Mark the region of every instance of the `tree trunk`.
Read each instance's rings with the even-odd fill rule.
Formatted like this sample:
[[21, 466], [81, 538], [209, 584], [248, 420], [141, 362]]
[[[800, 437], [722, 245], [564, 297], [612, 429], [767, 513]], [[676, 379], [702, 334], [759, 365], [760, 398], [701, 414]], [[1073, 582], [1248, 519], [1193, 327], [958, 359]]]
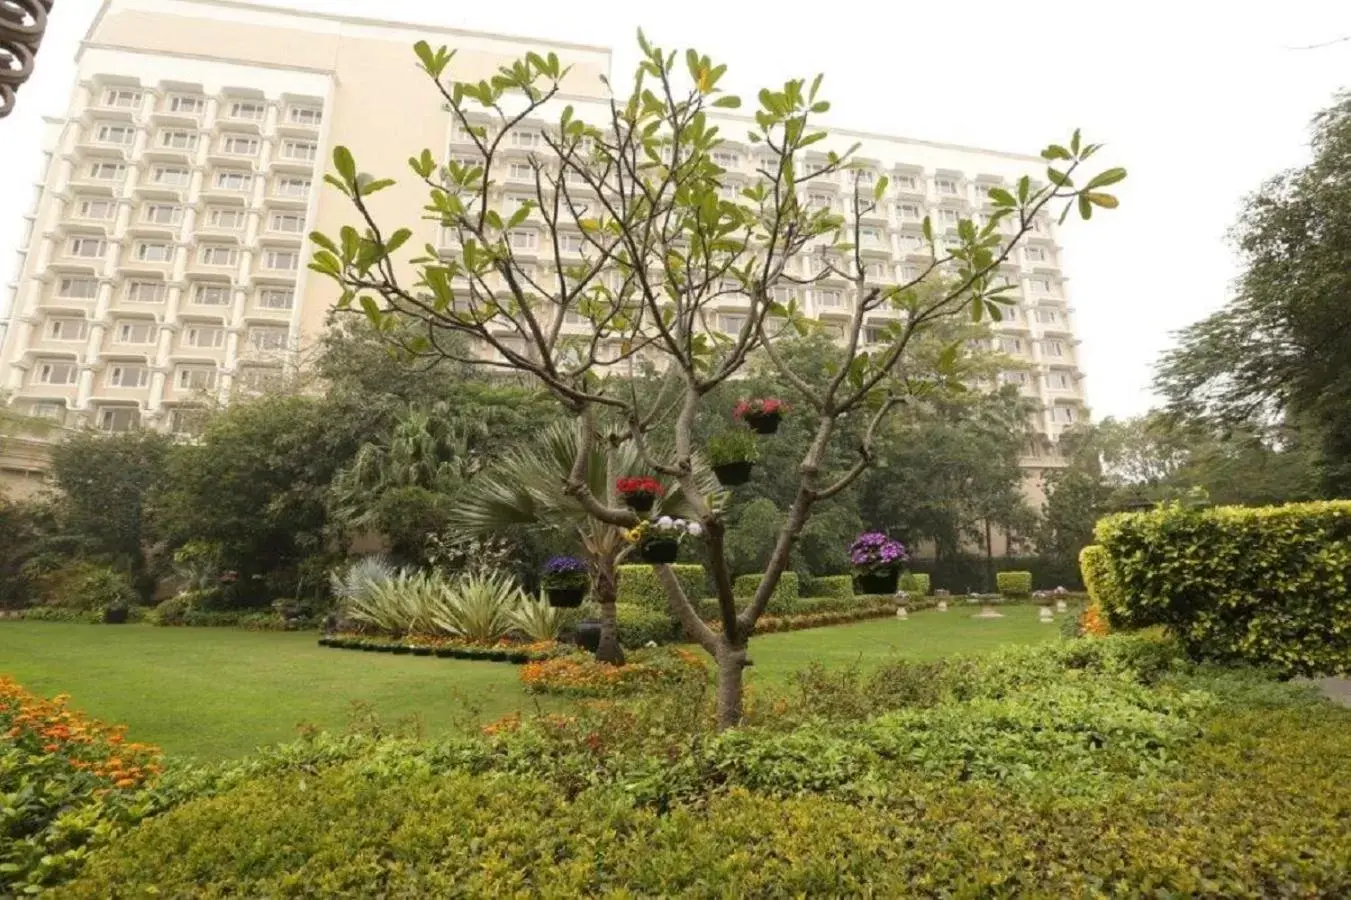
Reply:
[[745, 646], [735, 647], [728, 643], [724, 638], [720, 638], [718, 646], [717, 711], [718, 729], [725, 730], [736, 727], [741, 723], [743, 711], [742, 706], [744, 688], [743, 681], [744, 668], [749, 664]]
[[625, 665], [625, 656], [619, 641], [616, 608], [618, 575], [613, 559], [605, 558], [599, 561], [596, 573], [596, 594], [600, 606], [601, 634], [595, 657], [597, 661], [617, 665]]

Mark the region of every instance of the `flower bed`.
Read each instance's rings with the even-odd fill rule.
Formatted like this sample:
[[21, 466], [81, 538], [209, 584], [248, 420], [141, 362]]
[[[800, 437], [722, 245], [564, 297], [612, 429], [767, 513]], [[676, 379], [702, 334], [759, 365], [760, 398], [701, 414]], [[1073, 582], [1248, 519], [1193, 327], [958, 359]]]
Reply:
[[610, 697], [626, 695], [699, 678], [706, 678], [706, 665], [696, 652], [677, 647], [656, 649], [634, 652], [626, 665], [618, 666], [598, 662], [588, 654], [572, 654], [553, 659], [529, 663], [520, 669], [520, 678], [527, 692], [578, 697]]
[[161, 772], [158, 748], [126, 741], [123, 727], [108, 726], [68, 709], [65, 694], [48, 700], [34, 695], [8, 677], [0, 675], [0, 836], [0, 895], [35, 893], [42, 887], [68, 878], [81, 864], [91, 845], [104, 842], [145, 815], [143, 789]]
[[503, 642], [491, 645], [475, 644], [450, 638], [431, 636], [413, 636], [395, 640], [386, 636], [353, 634], [333, 634], [319, 639], [319, 645], [334, 648], [426, 657], [503, 662], [518, 664], [550, 659], [572, 651], [573, 647], [553, 641], [538, 642], [530, 644]]

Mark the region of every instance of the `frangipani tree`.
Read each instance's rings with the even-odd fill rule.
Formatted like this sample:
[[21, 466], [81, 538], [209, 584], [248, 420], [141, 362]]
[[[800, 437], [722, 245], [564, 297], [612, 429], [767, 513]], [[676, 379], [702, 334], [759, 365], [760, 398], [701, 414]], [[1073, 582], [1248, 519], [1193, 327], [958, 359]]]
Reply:
[[[595, 657], [604, 662], [623, 664], [624, 656], [618, 638], [615, 608], [618, 586], [618, 566], [632, 546], [624, 537], [625, 529], [590, 515], [583, 503], [567, 487], [578, 453], [579, 431], [561, 422], [548, 428], [533, 445], [511, 448], [460, 493], [450, 517], [452, 527], [474, 534], [490, 533], [514, 525], [574, 532], [590, 568], [592, 592], [601, 609], [601, 638]], [[582, 477], [589, 492], [604, 503], [613, 505], [616, 478], [641, 474], [647, 469], [634, 444], [621, 432], [591, 443]], [[661, 499], [656, 515], [695, 517], [699, 508], [679, 485]], [[719, 486], [709, 470], [696, 458], [694, 462], [694, 481], [700, 498], [711, 495]]]
[[[1079, 139], [1045, 149], [1047, 184], [1024, 177], [1012, 186], [991, 189], [985, 221], [960, 221], [955, 244], [939, 243], [927, 218], [923, 227], [931, 260], [914, 279], [900, 284], [877, 276], [866, 264], [861, 224], [886, 195], [887, 178], [868, 179], [847, 153], [822, 150], [827, 134], [812, 122], [830, 107], [820, 94], [821, 76], [761, 91], [746, 138], [756, 149], [757, 171], [748, 184], [730, 174], [715, 158], [724, 140], [717, 110], [739, 108], [741, 100], [718, 87], [726, 68], [691, 50], [680, 58], [651, 44], [639, 33], [642, 58], [630, 87], [586, 115], [559, 100], [565, 70], [555, 56], [530, 53], [483, 82], [455, 81], [451, 50], [418, 43], [414, 52], [454, 120], [475, 143], [476, 159], [440, 161], [440, 153], [426, 148], [408, 162], [427, 188], [426, 216], [443, 228], [445, 251], [431, 245], [407, 262], [395, 260], [413, 233], [375, 220], [367, 198], [394, 182], [362, 175], [347, 148], [336, 148], [330, 183], [349, 197], [360, 224], [331, 237], [316, 233], [313, 269], [333, 278], [341, 290], [340, 306], [357, 306], [408, 353], [527, 374], [550, 391], [575, 419], [576, 455], [561, 487], [596, 521], [627, 529], [641, 517], [594, 490], [586, 474], [603, 422], [617, 420], [650, 473], [681, 485], [703, 526], [706, 560], [716, 588], [721, 628], [705, 625], [667, 566], [656, 567], [673, 613], [717, 662], [719, 724], [739, 722], [748, 643], [815, 504], [846, 489], [872, 463], [874, 435], [886, 417], [913, 397], [963, 386], [967, 358], [957, 343], [923, 366], [911, 357], [917, 337], [956, 317], [995, 318], [1012, 299], [997, 269], [1042, 216], [1116, 207], [1117, 200], [1102, 190], [1125, 177], [1124, 169], [1110, 169], [1075, 186], [1080, 168], [1099, 148]], [[734, 600], [724, 544], [726, 528], [719, 495], [709, 495], [696, 482], [693, 425], [710, 392], [738, 374], [755, 351], [762, 351], [809, 402], [793, 414], [812, 417], [814, 438], [791, 477], [797, 489], [758, 590], [741, 609]], [[774, 338], [785, 330], [818, 328], [786, 290], [827, 276], [852, 284], [850, 315], [840, 335], [848, 359], [823, 386], [806, 383], [776, 352]], [[862, 418], [855, 462], [842, 472], [826, 473], [822, 462], [843, 417]], [[844, 188], [848, 216], [807, 203], [807, 191], [825, 181]], [[530, 197], [521, 199], [503, 190], [508, 158], [529, 168]], [[659, 373], [664, 388], [640, 399], [629, 376], [642, 366]], [[723, 334], [713, 319], [732, 302], [742, 318], [735, 334]], [[540, 264], [525, 252], [527, 228], [545, 251]], [[460, 352], [447, 335], [469, 337], [482, 355]], [[533, 149], [522, 154], [510, 136], [527, 128]], [[402, 338], [411, 322], [423, 329], [416, 337]]]

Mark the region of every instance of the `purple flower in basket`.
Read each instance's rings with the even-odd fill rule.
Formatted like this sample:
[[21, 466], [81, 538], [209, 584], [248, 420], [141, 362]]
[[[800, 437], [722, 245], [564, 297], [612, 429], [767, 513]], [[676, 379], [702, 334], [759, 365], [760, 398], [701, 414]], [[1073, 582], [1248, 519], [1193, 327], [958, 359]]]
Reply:
[[865, 572], [890, 570], [898, 567], [909, 558], [904, 546], [899, 542], [882, 533], [870, 532], [859, 535], [850, 547], [850, 561], [855, 568]]
[[589, 575], [589, 571], [586, 562], [576, 557], [561, 555], [549, 558], [541, 569], [541, 581], [547, 587], [557, 588], [586, 587]]

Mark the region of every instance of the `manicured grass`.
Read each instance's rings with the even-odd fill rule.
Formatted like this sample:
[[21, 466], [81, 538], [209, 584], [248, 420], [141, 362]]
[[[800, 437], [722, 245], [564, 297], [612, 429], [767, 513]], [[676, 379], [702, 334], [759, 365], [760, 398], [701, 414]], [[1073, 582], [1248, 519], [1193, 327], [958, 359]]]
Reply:
[[[414, 716], [427, 736], [442, 733], [540, 703], [522, 692], [514, 665], [353, 652], [316, 646], [314, 634], [253, 632], [224, 628], [165, 629], [146, 626], [115, 627], [35, 622], [0, 622], [0, 674], [10, 674], [38, 694], [69, 693], [75, 706], [107, 721], [127, 724], [134, 739], [158, 744], [170, 753], [213, 759], [242, 756], [261, 745], [292, 739], [301, 725], [340, 731], [365, 709], [388, 725]], [[974, 608], [960, 607], [947, 613], [921, 612], [903, 622], [890, 619], [758, 637], [752, 643], [751, 682], [780, 682], [815, 659], [831, 666], [870, 665], [896, 655], [923, 658], [1058, 638], [1057, 627], [1038, 623], [1035, 607], [1006, 607], [1004, 619], [972, 620]]]

